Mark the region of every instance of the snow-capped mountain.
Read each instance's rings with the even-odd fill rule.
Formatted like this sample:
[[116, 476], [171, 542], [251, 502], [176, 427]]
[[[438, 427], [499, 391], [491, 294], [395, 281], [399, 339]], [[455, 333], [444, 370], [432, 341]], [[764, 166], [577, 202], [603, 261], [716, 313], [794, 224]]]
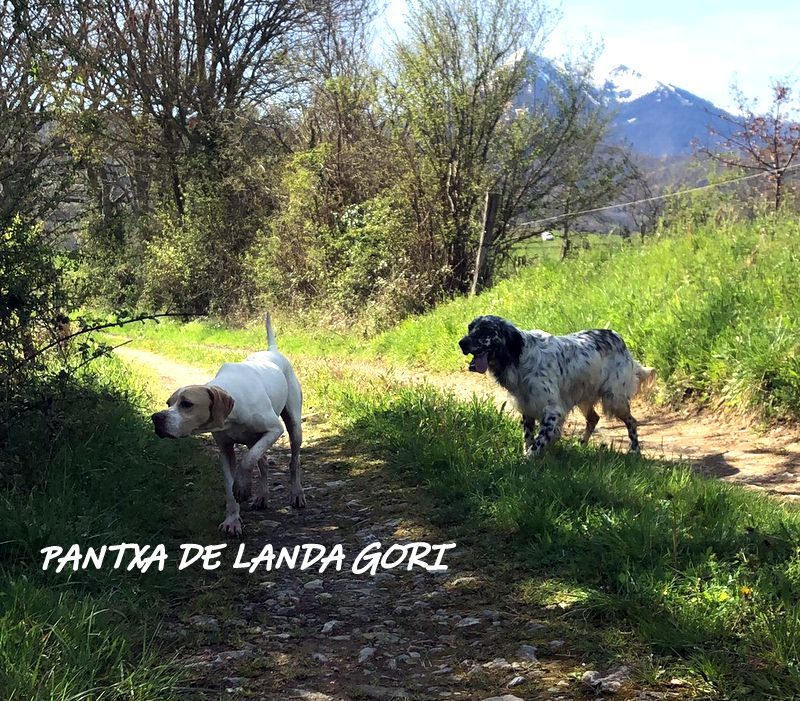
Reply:
[[721, 118], [727, 114], [707, 100], [676, 86], [651, 79], [626, 66], [619, 66], [612, 70], [601, 87], [601, 91], [609, 108], [614, 114], [611, 131], [611, 139], [628, 142], [634, 151], [646, 156], [663, 157], [686, 155], [692, 153], [692, 142], [696, 139], [703, 143], [709, 141], [709, 125], [724, 135], [728, 132], [729, 124]]
[[671, 87], [660, 82], [644, 76], [639, 72], [621, 64], [611, 71], [600, 88], [610, 101], [620, 103], [631, 102], [662, 88], [667, 88]]
[[[633, 152], [643, 156], [660, 158], [690, 155], [693, 151], [692, 142], [696, 139], [703, 143], [708, 142], [710, 125], [723, 134], [728, 134], [729, 124], [720, 117], [726, 112], [708, 101], [679, 87], [650, 78], [622, 64], [615, 68], [589, 92], [589, 99], [609, 110], [612, 119], [609, 141], [627, 143]], [[564, 71], [552, 61], [537, 56], [531, 66], [531, 79], [527, 81], [514, 102], [516, 108], [547, 104], [549, 95], [564, 84]], [[513, 60], [520, 60], [524, 54], [516, 53]]]

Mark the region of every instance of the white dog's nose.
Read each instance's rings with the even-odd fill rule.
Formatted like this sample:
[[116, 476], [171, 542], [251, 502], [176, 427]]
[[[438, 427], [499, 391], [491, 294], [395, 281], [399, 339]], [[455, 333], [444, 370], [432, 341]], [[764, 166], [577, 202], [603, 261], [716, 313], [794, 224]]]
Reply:
[[164, 412], [159, 412], [152, 414], [151, 419], [153, 422], [156, 435], [162, 438], [165, 437], [169, 437], [169, 435], [165, 429], [166, 421], [166, 417]]

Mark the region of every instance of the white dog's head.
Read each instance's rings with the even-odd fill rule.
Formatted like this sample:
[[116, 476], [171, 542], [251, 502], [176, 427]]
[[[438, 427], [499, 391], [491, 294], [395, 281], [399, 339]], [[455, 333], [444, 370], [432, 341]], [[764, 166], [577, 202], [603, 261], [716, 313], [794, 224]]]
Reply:
[[218, 387], [202, 385], [190, 385], [176, 390], [167, 401], [168, 409], [152, 414], [152, 419], [155, 431], [159, 437], [178, 438], [200, 433], [223, 430], [226, 417], [231, 413], [235, 400], [227, 393]]

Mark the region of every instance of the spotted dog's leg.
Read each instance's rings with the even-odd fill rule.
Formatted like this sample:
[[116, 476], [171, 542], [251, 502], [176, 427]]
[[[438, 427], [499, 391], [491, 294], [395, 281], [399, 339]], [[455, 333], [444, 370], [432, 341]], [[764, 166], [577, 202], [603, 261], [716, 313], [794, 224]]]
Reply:
[[538, 457], [547, 447], [550, 443], [560, 435], [562, 422], [564, 418], [564, 413], [556, 409], [547, 409], [544, 414], [541, 421], [541, 428], [533, 443], [530, 457]]
[[581, 443], [586, 444], [594, 431], [599, 420], [599, 416], [594, 408], [594, 406], [590, 404], [585, 404], [580, 406], [580, 409], [586, 420], [586, 426], [583, 435], [581, 439]]
[[521, 421], [524, 437], [524, 456], [527, 460], [532, 457], [535, 431], [535, 421], [529, 417], [523, 416]]
[[637, 430], [638, 426], [636, 421], [631, 414], [629, 403], [626, 401], [624, 405], [620, 406], [613, 412], [615, 416], [623, 422], [626, 426], [630, 442], [630, 452], [635, 453], [640, 453], [640, 446]]
[[622, 418], [623, 422], [625, 423], [630, 441], [630, 452], [640, 454], [640, 446], [637, 429], [638, 427], [636, 420], [629, 413], [626, 417]]

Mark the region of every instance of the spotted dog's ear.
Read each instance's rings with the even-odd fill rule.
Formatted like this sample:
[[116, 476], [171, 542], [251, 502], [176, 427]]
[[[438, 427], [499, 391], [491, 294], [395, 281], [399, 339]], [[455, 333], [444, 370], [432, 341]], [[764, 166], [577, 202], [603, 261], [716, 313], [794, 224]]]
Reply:
[[504, 340], [505, 351], [510, 361], [516, 363], [519, 359], [524, 343], [522, 334], [517, 327], [507, 321], [502, 320], [502, 333]]
[[234, 406], [234, 399], [225, 391], [217, 387], [207, 385], [206, 389], [209, 394], [210, 400], [210, 416], [208, 424], [203, 429], [210, 431], [216, 431], [223, 430], [224, 426], [225, 420], [232, 410]]

